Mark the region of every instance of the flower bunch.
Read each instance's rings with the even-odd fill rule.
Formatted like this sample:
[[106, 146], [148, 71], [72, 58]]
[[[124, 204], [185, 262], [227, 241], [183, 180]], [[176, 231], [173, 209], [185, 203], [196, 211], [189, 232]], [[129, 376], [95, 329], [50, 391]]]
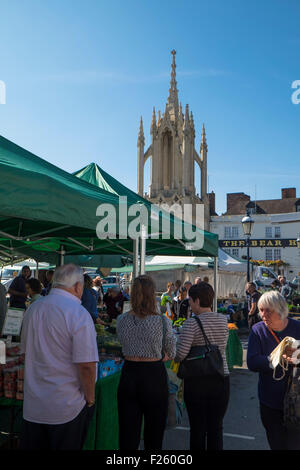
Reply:
[[231, 330], [238, 330], [238, 327], [233, 323], [228, 323], [228, 329]]
[[286, 266], [289, 264], [282, 260], [253, 260], [252, 258], [251, 263], [252, 263], [257, 266]]

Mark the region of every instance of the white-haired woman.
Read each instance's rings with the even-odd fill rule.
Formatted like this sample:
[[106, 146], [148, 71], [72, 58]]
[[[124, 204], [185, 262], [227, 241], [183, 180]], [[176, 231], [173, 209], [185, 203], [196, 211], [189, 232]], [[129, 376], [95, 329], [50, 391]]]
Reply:
[[[259, 314], [262, 320], [253, 326], [249, 337], [247, 359], [247, 364], [249, 369], [255, 372], [259, 372], [258, 394], [260, 405], [260, 411], [262, 423], [266, 431], [267, 437], [271, 450], [300, 449], [300, 435], [296, 435], [289, 432], [283, 424], [283, 404], [287, 386], [289, 373], [286, 373], [282, 380], [276, 380], [272, 377], [274, 371], [270, 363], [269, 357], [271, 353], [282, 340], [287, 336], [300, 340], [300, 323], [299, 321], [288, 318], [288, 306], [283, 296], [278, 291], [270, 291], [263, 294], [258, 302]], [[294, 350], [289, 348], [285, 350], [286, 356], [289, 362]], [[282, 370], [276, 371], [275, 378], [279, 378], [282, 374]]]

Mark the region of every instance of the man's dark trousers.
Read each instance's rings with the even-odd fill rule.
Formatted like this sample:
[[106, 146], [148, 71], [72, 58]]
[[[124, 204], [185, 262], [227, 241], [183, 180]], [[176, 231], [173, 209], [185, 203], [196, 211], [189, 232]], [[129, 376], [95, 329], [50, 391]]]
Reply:
[[54, 425], [35, 423], [23, 420], [20, 447], [23, 450], [37, 450], [41, 449], [46, 450], [81, 450], [84, 444], [87, 434], [89, 425], [93, 415], [95, 406], [89, 407], [86, 405], [75, 419], [65, 424]]

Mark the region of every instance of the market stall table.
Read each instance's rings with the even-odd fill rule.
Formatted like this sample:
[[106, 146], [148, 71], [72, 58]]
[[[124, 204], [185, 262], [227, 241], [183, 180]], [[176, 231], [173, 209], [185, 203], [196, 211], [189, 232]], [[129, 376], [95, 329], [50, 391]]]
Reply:
[[[117, 398], [117, 391], [121, 373], [119, 372], [109, 376], [98, 380], [96, 386], [96, 400], [95, 411], [84, 446], [84, 450], [93, 450], [97, 449], [106, 450], [111, 450], [118, 449], [118, 421]], [[6, 434], [9, 441], [18, 433], [15, 425], [17, 416], [20, 420], [22, 413], [23, 401], [1, 397], [0, 400], [0, 408], [6, 408], [11, 410], [10, 422]]]

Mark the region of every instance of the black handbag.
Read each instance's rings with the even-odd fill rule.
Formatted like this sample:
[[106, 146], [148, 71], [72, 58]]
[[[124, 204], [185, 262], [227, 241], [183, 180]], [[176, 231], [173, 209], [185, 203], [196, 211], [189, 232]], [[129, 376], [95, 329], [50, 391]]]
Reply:
[[201, 329], [205, 342], [205, 346], [192, 346], [188, 355], [180, 364], [177, 375], [180, 379], [187, 379], [199, 377], [207, 378], [208, 377], [215, 377], [224, 378], [224, 370], [223, 359], [218, 346], [211, 344], [205, 333], [204, 329], [200, 320], [197, 316], [192, 317], [197, 321]]
[[284, 424], [288, 430], [299, 432], [300, 430], [300, 372], [299, 368], [295, 366], [290, 372], [286, 393], [284, 399]]

